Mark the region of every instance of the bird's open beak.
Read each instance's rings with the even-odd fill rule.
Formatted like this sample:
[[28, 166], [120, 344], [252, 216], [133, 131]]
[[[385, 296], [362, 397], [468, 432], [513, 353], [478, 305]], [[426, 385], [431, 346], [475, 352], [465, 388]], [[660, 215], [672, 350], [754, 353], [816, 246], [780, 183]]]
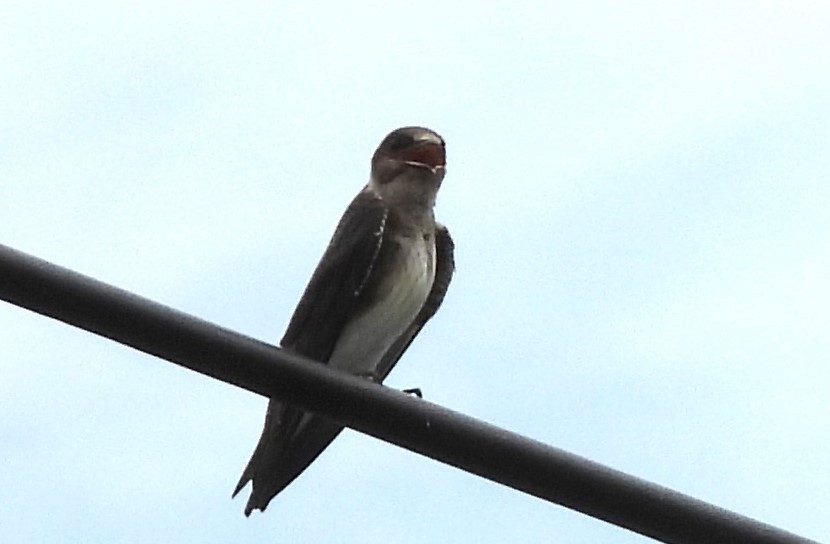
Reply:
[[444, 145], [431, 141], [424, 141], [406, 150], [400, 155], [400, 159], [407, 164], [419, 167], [425, 167], [434, 172], [446, 167], [446, 157]]

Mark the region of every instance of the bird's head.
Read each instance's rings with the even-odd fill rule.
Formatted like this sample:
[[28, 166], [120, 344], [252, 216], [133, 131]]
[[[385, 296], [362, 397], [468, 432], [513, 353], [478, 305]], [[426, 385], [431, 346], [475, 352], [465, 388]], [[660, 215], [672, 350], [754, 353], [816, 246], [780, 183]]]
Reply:
[[384, 138], [373, 155], [370, 186], [384, 199], [393, 199], [397, 197], [408, 198], [421, 194], [433, 201], [445, 173], [446, 161], [446, 153], [444, 139], [432, 130], [421, 127], [403, 127], [392, 132]]

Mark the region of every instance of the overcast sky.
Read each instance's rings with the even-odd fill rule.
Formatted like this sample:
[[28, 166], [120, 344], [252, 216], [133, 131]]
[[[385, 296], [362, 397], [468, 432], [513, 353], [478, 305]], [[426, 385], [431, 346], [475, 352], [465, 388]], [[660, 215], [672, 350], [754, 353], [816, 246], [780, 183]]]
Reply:
[[[819, 541], [830, 541], [830, 59], [830, 3], [818, 1], [452, 3], [422, 0], [412, 3], [280, 3], [130, 2], [0, 2], [0, 242], [268, 342], [277, 343], [343, 209], [367, 179], [370, 154], [387, 131], [410, 123], [432, 127], [448, 141], [448, 170], [435, 212], [456, 238], [457, 272], [444, 305], [386, 382], [393, 387], [421, 387], [427, 399]], [[230, 493], [259, 436], [266, 400], [52, 320], [0, 302], [0, 542], [406, 542], [651, 542], [646, 538], [489, 482], [348, 430], [261, 515], [243, 517], [244, 497], [231, 502]]]

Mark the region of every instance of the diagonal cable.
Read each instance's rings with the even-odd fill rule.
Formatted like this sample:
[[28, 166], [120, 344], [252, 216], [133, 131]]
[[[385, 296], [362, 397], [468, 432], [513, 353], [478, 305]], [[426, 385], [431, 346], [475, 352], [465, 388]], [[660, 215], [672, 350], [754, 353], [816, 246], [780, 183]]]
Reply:
[[0, 245], [0, 299], [111, 339], [195, 371], [265, 396], [274, 396], [362, 432], [521, 491], [667, 543], [721, 543], [791, 544], [815, 542], [607, 467], [559, 449], [382, 386], [316, 364], [272, 346], [7, 247]]

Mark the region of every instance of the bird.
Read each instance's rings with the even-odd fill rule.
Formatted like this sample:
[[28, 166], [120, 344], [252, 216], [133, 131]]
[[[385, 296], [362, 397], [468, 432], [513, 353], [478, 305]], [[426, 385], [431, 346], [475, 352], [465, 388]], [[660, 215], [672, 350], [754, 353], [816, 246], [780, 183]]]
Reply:
[[[441, 306], [454, 272], [454, 243], [447, 228], [434, 219], [436, 197], [446, 172], [446, 145], [441, 135], [425, 127], [411, 126], [394, 129], [381, 142], [372, 156], [369, 181], [347, 207], [293, 314], [280, 343], [281, 349], [381, 384], [420, 331]], [[255, 508], [264, 512], [270, 501], [306, 469], [343, 429], [341, 425], [270, 398], [262, 434], [232, 496], [236, 496], [250, 481], [253, 487], [244, 511], [248, 517]]]

